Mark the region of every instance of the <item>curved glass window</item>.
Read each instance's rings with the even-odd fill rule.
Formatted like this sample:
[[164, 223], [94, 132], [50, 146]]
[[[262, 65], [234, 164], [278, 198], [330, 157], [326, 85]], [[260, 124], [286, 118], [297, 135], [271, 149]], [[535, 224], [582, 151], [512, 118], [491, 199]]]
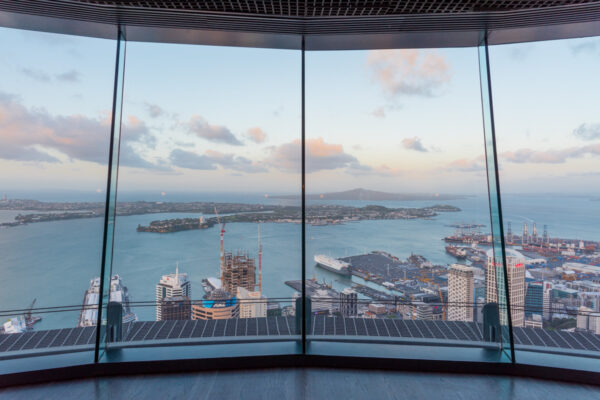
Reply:
[[[157, 344], [219, 344], [225, 340], [244, 343], [270, 338], [275, 341], [297, 340], [293, 294], [298, 291], [301, 273], [301, 226], [300, 53], [296, 51], [141, 43], [129, 42], [127, 53], [117, 195], [114, 250], [111, 274], [115, 283], [112, 296], [123, 296], [123, 328], [116, 347], [142, 347]], [[202, 348], [186, 356], [203, 357]]]
[[[83, 321], [97, 321], [98, 293], [93, 291], [93, 284], [100, 277], [114, 73], [115, 41], [17, 30], [1, 28], [0, 33], [0, 46], [3, 50], [0, 66], [0, 202], [0, 328], [0, 359], [55, 352], [62, 348], [77, 352], [94, 350], [96, 328]], [[79, 362], [90, 362], [94, 359], [87, 353]]]
[[600, 219], [598, 197], [600, 157], [600, 123], [598, 115], [600, 81], [597, 79], [599, 39], [587, 38], [490, 47], [490, 58], [505, 237], [508, 257], [507, 261], [512, 318], [516, 349], [574, 354], [599, 355], [600, 287], [597, 280], [600, 275]]

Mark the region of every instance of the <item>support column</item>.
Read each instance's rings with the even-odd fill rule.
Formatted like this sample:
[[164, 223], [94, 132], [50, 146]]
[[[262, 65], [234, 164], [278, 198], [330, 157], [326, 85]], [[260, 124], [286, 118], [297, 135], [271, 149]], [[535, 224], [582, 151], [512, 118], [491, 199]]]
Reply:
[[307, 345], [306, 340], [306, 330], [307, 326], [306, 321], [306, 274], [306, 207], [305, 176], [306, 170], [305, 165], [306, 161], [305, 152], [305, 38], [303, 34], [302, 38], [301, 51], [301, 95], [302, 97], [301, 106], [301, 171], [302, 198], [301, 202], [302, 214], [301, 232], [302, 242], [302, 271], [301, 275], [302, 283], [301, 287], [302, 291], [301, 296], [302, 294], [302, 325], [301, 323], [302, 331], [302, 354], [306, 354], [306, 349]]

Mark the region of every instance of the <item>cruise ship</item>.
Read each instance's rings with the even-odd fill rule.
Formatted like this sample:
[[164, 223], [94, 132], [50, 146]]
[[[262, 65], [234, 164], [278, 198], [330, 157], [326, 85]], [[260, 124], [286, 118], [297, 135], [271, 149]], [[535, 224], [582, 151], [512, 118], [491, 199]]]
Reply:
[[349, 263], [324, 255], [315, 255], [314, 260], [317, 264], [319, 266], [329, 271], [342, 275], [347, 276], [351, 276], [351, 266]]
[[[90, 285], [84, 296], [83, 305], [78, 324], [79, 327], [95, 326], [97, 324], [99, 295], [100, 289], [100, 278], [96, 277], [90, 281]], [[129, 304], [128, 289], [122, 283], [122, 279], [118, 274], [111, 277], [110, 297], [110, 301], [118, 302], [123, 305], [123, 315], [122, 319], [124, 323], [137, 321], [137, 316], [131, 310]]]

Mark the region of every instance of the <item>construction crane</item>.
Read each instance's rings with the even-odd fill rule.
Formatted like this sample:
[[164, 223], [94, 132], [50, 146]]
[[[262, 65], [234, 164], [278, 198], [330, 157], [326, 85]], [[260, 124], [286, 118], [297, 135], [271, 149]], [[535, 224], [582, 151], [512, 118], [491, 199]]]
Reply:
[[258, 262], [259, 272], [258, 287], [259, 293], [262, 293], [262, 248], [260, 232], [260, 224], [258, 224]]
[[220, 273], [221, 287], [223, 287], [223, 277], [222, 275], [224, 267], [224, 246], [223, 241], [224, 243], [225, 226], [225, 222], [221, 224], [218, 212], [216, 207], [215, 205], [214, 209], [217, 219], [218, 224], [220, 227]]
[[37, 299], [35, 297], [24, 315], [24, 317], [27, 328], [32, 328], [35, 323], [41, 320], [41, 317], [33, 316], [32, 317], [32, 312]]

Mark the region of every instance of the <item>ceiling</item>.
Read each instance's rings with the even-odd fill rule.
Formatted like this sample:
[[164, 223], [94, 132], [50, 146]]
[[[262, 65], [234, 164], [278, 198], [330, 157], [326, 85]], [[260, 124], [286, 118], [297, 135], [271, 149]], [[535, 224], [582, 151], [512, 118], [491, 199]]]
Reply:
[[572, 5], [596, 2], [598, 0], [207, 0], [203, 1], [181, 0], [135, 0], [131, 1], [117, 0], [69, 0], [73, 2], [112, 6], [121, 6], [160, 10], [182, 10], [249, 15], [301, 17], [379, 16], [426, 14], [460, 14], [472, 12], [496, 12], [546, 8], [556, 6]]

